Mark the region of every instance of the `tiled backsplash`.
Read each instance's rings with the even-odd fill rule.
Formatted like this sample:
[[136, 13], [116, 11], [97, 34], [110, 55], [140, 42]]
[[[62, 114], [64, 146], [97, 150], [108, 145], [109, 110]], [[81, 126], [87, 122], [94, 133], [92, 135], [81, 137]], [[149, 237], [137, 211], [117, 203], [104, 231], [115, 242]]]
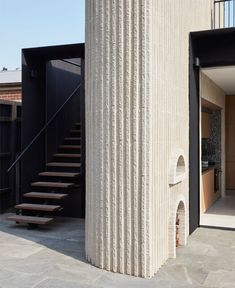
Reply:
[[215, 111], [206, 111], [211, 113], [211, 137], [208, 139], [202, 139], [202, 160], [208, 161], [212, 161], [217, 163], [221, 163], [221, 113], [220, 109]]

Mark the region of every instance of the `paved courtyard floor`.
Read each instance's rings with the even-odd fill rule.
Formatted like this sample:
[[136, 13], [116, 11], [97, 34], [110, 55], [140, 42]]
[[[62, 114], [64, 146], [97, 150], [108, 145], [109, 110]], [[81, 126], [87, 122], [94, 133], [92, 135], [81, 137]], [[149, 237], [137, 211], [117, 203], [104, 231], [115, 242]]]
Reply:
[[123, 287], [130, 288], [134, 287], [155, 288], [173, 288], [208, 287], [231, 288], [235, 287], [235, 232], [212, 229], [201, 228], [194, 232], [189, 238], [187, 247], [178, 249], [177, 255], [177, 259], [171, 259], [162, 267], [154, 278], [150, 279], [144, 279], [107, 272], [92, 266], [86, 262], [84, 252], [84, 221], [79, 219], [59, 218], [53, 225], [43, 228], [35, 230], [28, 230], [23, 226], [18, 226], [5, 220], [6, 215], [0, 215], [0, 288], [105, 288], [116, 288]]

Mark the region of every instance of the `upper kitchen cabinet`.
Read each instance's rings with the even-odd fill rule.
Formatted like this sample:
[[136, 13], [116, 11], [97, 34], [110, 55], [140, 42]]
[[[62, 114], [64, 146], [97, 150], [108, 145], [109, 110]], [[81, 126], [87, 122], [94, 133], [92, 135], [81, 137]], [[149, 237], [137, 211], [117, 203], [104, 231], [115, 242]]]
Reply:
[[211, 115], [209, 113], [203, 112], [201, 114], [201, 138], [210, 138], [211, 134]]

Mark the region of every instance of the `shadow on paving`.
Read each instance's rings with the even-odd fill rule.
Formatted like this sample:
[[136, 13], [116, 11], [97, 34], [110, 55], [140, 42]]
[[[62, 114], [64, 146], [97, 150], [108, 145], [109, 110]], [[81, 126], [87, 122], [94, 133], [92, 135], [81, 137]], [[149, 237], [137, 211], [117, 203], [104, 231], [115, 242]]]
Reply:
[[[152, 288], [229, 288], [235, 287], [235, 233], [232, 231], [226, 231], [215, 229], [199, 228], [189, 237], [187, 246], [178, 248], [176, 259], [170, 259], [161, 267], [156, 275], [150, 279], [146, 279], [107, 272], [88, 264], [85, 258], [85, 223], [84, 219], [67, 218], [60, 217], [56, 218], [54, 224], [34, 230], [28, 230], [27, 226], [10, 223], [6, 220], [7, 214], [0, 215], [0, 234], [2, 234], [2, 239], [0, 236], [0, 253], [1, 257], [0, 266], [0, 288], [3, 281], [3, 287], [16, 288], [44, 288], [48, 287], [85, 288], [119, 288], [123, 287], [134, 288], [141, 288], [145, 287]], [[26, 243], [22, 239], [30, 240], [32, 242]], [[22, 282], [22, 286], [19, 286], [19, 276]], [[60, 255], [55, 255], [54, 251], [60, 253]]]
[[8, 216], [13, 215], [10, 213], [7, 213], [0, 215], [0, 231], [12, 235], [37, 243], [51, 249], [80, 261], [87, 263], [85, 256], [85, 220], [83, 219], [62, 217], [56, 217], [54, 223], [47, 225], [43, 226], [39, 226], [38, 228], [31, 230], [28, 229], [27, 225], [19, 224], [5, 220]]

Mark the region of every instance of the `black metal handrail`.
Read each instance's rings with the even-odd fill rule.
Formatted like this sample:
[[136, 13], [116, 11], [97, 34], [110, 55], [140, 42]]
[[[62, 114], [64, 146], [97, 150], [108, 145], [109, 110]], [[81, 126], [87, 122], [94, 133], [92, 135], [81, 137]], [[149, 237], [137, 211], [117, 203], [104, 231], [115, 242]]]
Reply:
[[214, 1], [213, 18], [213, 27], [214, 29], [221, 28], [228, 28], [235, 27], [235, 0], [216, 0]]
[[60, 112], [64, 107], [70, 100], [74, 95], [80, 88], [82, 84], [80, 83], [74, 90], [60, 107], [47, 122], [40, 130], [35, 136], [21, 153], [16, 159], [13, 163], [8, 169], [7, 172], [10, 172], [13, 167], [20, 161], [25, 154], [31, 147], [36, 141], [40, 136], [48, 127], [58, 115]]
[[81, 65], [73, 61], [66, 59], [60, 59], [60, 61], [73, 65], [79, 67], [81, 67]]

